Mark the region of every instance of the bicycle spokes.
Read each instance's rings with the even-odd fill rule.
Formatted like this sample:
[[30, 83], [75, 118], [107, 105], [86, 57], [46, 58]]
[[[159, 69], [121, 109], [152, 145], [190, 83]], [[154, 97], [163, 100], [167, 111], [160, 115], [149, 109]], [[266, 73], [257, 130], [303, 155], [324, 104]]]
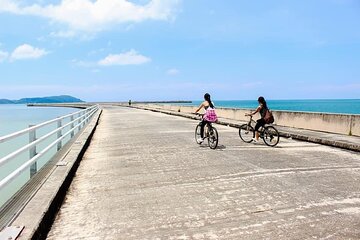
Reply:
[[254, 130], [251, 126], [247, 124], [244, 124], [240, 126], [239, 131], [239, 135], [241, 139], [245, 142], [250, 143], [255, 136], [255, 134]]
[[[216, 128], [211, 126], [210, 124], [206, 124], [204, 127], [204, 138], [207, 138], [208, 140], [208, 144], [211, 149], [215, 149], [217, 147], [218, 143], [218, 134]], [[199, 144], [200, 144], [204, 141], [199, 141], [199, 140], [201, 137], [200, 128], [201, 130], [201, 123], [199, 123], [196, 128], [195, 131], [195, 141]]]
[[264, 129], [263, 134], [263, 139], [266, 145], [271, 146], [273, 146], [272, 147], [277, 145], [279, 141], [280, 136], [279, 135], [278, 131], [272, 126], [268, 126]]
[[216, 128], [212, 127], [209, 131], [208, 140], [209, 147], [212, 149], [215, 149], [217, 147], [218, 143], [218, 134]]

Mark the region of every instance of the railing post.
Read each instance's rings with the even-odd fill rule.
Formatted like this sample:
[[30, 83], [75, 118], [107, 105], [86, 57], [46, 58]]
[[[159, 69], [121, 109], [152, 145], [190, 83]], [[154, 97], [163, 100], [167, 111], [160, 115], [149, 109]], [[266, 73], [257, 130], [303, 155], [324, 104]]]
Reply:
[[[37, 170], [37, 162], [34, 162], [30, 167], [30, 178], [34, 175], [36, 174]], [[33, 130], [29, 132], [29, 143], [30, 143], [36, 140], [36, 130]], [[36, 150], [36, 145], [29, 149], [29, 156], [31, 160], [37, 153]], [[35, 126], [33, 125], [29, 125], [29, 127]]]
[[83, 117], [82, 121], [83, 119], [83, 125], [82, 123], [83, 127], [84, 127], [86, 123], [85, 118], [86, 120], [86, 115], [87, 111], [84, 111]]
[[87, 124], [90, 120], [89, 117], [91, 109], [88, 109], [86, 112], [86, 116], [87, 120], [86, 118], [86, 122]]
[[78, 127], [78, 131], [82, 130], [81, 129], [81, 123], [80, 125], [81, 120], [81, 117], [82, 113], [79, 113], [79, 117], [78, 115], [79, 119], [78, 122], [79, 126]]
[[[62, 146], [62, 141], [59, 141], [57, 144], [57, 150], [58, 152], [61, 148]], [[60, 128], [62, 125], [62, 121], [60, 118], [57, 122], [57, 128]], [[60, 129], [57, 133], [57, 138], [58, 140], [61, 136], [62, 138], [62, 130]]]
[[[84, 121], [84, 125], [86, 125], [87, 122], [87, 114], [88, 114], [88, 109], [85, 109], [84, 119], [85, 121]], [[86, 119], [86, 120], [85, 120]]]
[[74, 129], [73, 131], [74, 126], [73, 119], [74, 121], [74, 117], [73, 114], [70, 118], [71, 123], [72, 122], [70, 126], [70, 127], [72, 130], [70, 136], [72, 139], [74, 136]]
[[91, 109], [90, 111], [88, 108], [87, 113], [87, 122], [86, 120], [87, 124], [90, 120], [89, 116], [90, 114]]

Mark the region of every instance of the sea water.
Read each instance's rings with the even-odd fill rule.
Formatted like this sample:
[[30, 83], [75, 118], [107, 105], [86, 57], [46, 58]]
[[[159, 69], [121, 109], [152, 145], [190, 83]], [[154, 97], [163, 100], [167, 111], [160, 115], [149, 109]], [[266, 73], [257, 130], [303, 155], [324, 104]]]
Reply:
[[[27, 107], [26, 105], [14, 104], [0, 104], [0, 136], [4, 136], [24, 129], [29, 127], [29, 125], [35, 125], [62, 116], [78, 111], [80, 109], [71, 108], [49, 107]], [[2, 190], [0, 192], [0, 207], [30, 179], [30, 170], [27, 170]], [[4, 157], [10, 153], [29, 143], [29, 135], [28, 133], [21, 136], [3, 143], [0, 143], [0, 158]], [[17, 157], [0, 167], [0, 181], [9, 174], [15, 170], [29, 159], [29, 151], [26, 151]], [[48, 162], [48, 161], [56, 152], [56, 146], [49, 151], [49, 152], [39, 159], [37, 166], [38, 170]], [[47, 133], [55, 129], [57, 125], [53, 124], [36, 131], [37, 137], [38, 138]], [[56, 134], [37, 146], [37, 152], [38, 152], [56, 139]], [[70, 139], [69, 137], [62, 142], [64, 143]], [[65, 120], [62, 125], [66, 124]]]
[[[333, 113], [346, 114], [360, 114], [360, 99], [327, 99], [323, 100], [318, 99], [314, 100], [267, 100], [268, 107], [272, 110], [294, 111], [309, 112]], [[255, 109], [258, 105], [257, 100], [226, 100], [228, 101], [214, 99], [213, 101], [216, 107], [238, 108], [251, 109]], [[203, 101], [194, 101], [189, 104], [180, 104], [185, 105], [197, 106]]]

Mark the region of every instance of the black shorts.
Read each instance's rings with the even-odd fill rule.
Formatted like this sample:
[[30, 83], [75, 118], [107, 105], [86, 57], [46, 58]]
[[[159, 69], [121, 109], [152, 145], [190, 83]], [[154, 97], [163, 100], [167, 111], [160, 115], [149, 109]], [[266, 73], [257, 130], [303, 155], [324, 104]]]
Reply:
[[264, 119], [262, 118], [260, 119], [258, 119], [256, 124], [255, 127], [255, 131], [258, 131], [260, 127], [265, 125], [266, 123]]

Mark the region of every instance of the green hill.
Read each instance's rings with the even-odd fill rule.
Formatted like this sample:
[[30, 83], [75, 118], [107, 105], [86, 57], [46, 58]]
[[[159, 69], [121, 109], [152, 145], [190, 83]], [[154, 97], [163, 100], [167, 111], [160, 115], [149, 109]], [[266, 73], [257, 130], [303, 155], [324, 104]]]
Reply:
[[60, 96], [54, 96], [42, 97], [28, 98], [24, 98], [17, 100], [0, 99], [0, 104], [20, 104], [39, 103], [68, 103], [79, 102], [83, 102], [82, 100], [68, 95], [62, 95]]

